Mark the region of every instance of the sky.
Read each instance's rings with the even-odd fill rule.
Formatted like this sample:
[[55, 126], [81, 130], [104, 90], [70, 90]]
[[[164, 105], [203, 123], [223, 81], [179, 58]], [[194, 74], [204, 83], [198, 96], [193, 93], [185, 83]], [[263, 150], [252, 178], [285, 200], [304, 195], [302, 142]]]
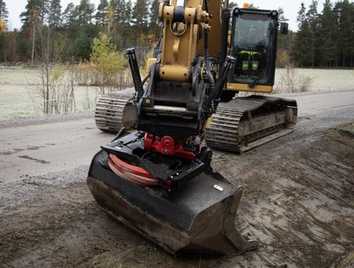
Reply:
[[[290, 27], [293, 31], [297, 29], [296, 17], [302, 1], [308, 6], [312, 0], [252, 0], [248, 1], [261, 9], [277, 9], [280, 7], [284, 9], [286, 18], [290, 19], [289, 20]], [[19, 28], [21, 27], [21, 22], [19, 16], [24, 9], [27, 2], [27, 0], [4, 0], [7, 6], [9, 11], [9, 23], [10, 29]], [[64, 10], [68, 3], [72, 2], [75, 4], [79, 4], [80, 0], [61, 0], [62, 6]], [[319, 10], [322, 10], [324, 0], [319, 0]], [[90, 0], [97, 7], [99, 0]], [[242, 5], [243, 1], [233, 1], [241, 5]]]

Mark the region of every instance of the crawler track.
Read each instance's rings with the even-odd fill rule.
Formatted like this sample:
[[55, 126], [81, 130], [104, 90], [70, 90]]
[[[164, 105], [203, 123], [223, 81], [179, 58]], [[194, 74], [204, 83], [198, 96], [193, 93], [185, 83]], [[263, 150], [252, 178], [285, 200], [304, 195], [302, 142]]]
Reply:
[[115, 93], [116, 94], [105, 95], [98, 98], [96, 105], [95, 116], [95, 120], [97, 128], [105, 132], [113, 133], [117, 133], [123, 127], [125, 118], [124, 117], [124, 112], [130, 102], [131, 97], [129, 96], [119, 94]]
[[260, 96], [252, 96], [250, 97], [241, 97], [224, 104], [221, 104], [209, 123], [206, 130], [206, 140], [208, 145], [212, 148], [225, 151], [240, 153], [247, 151], [285, 135], [292, 131], [297, 121], [297, 106], [296, 101], [270, 97]]

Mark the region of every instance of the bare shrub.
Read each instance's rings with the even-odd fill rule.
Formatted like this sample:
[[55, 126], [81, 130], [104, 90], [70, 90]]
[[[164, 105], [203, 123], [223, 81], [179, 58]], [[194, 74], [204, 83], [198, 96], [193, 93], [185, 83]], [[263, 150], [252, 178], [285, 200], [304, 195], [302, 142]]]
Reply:
[[74, 67], [70, 65], [68, 66], [57, 65], [53, 66], [48, 64], [43, 64], [40, 69], [39, 76], [40, 74], [40, 84], [38, 88], [40, 95], [42, 99], [42, 111], [46, 114], [56, 114], [72, 112], [76, 111], [75, 92], [75, 87], [74, 78], [72, 75], [72, 70]]
[[288, 66], [290, 63], [290, 59], [289, 52], [285, 49], [278, 49], [277, 54], [277, 67], [283, 68]]
[[75, 71], [73, 73], [75, 82], [80, 86], [93, 86], [97, 85], [97, 77], [95, 77], [95, 71], [93, 67], [90, 63], [85, 62], [81, 62], [77, 65], [76, 65], [73, 71]]
[[290, 65], [287, 65], [283, 72], [280, 76], [278, 83], [275, 88], [274, 93], [297, 93], [309, 91], [310, 88], [313, 80], [314, 79], [309, 76], [300, 75], [294, 67]]
[[95, 68], [95, 66], [90, 63], [81, 63], [76, 65], [73, 71], [74, 79], [76, 83], [80, 86], [96, 86], [100, 88], [104, 86], [104, 91], [110, 91], [114, 89], [120, 90], [132, 86], [132, 81], [129, 68], [127, 68], [115, 74], [110, 80], [110, 84], [104, 84], [101, 76], [99, 72]]

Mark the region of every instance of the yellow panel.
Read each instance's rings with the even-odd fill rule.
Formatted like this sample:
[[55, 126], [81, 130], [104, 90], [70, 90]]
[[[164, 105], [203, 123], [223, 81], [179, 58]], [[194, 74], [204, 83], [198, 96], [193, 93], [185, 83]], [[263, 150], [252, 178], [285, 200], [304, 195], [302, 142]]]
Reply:
[[[208, 44], [209, 48], [209, 56], [211, 57], [218, 58], [220, 55], [221, 45], [222, 17], [221, 19], [222, 5], [222, 1], [218, 0], [212, 0], [214, 1], [209, 1], [208, 5], [210, 14], [211, 16], [209, 23], [210, 27]], [[202, 37], [199, 42], [199, 53], [200, 55], [204, 55], [204, 42]]]
[[188, 80], [189, 76], [189, 68], [182, 65], [161, 65], [160, 70], [160, 75], [163, 80], [183, 81], [184, 81]]
[[[187, 81], [189, 77], [189, 72], [197, 51], [198, 34], [200, 26], [197, 16], [200, 16], [203, 0], [186, 0], [184, 12], [185, 18], [185, 23], [176, 23], [175, 26], [172, 19], [174, 13], [176, 1], [171, 0], [171, 6], [167, 5], [163, 6], [162, 15], [164, 21], [163, 46], [161, 60], [161, 67], [160, 74], [163, 79], [181, 81]], [[177, 29], [173, 29], [174, 25]]]
[[273, 86], [265, 85], [257, 85], [253, 87], [247, 84], [235, 83], [228, 83], [227, 85], [227, 89], [238, 91], [248, 92], [265, 93], [271, 93], [273, 90]]

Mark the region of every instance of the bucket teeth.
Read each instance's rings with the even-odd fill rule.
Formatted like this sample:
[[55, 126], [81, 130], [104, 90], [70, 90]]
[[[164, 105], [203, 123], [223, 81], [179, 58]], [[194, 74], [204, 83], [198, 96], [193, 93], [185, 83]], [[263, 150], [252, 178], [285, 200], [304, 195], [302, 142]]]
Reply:
[[162, 195], [158, 189], [142, 187], [116, 175], [105, 164], [108, 156], [106, 152], [102, 151], [95, 156], [91, 166], [87, 182], [90, 190], [98, 204], [111, 216], [155, 243], [170, 253], [176, 255], [192, 254], [211, 255], [225, 255], [239, 253], [255, 249], [255, 243], [245, 240], [235, 228], [235, 220], [239, 203], [242, 195], [242, 189], [229, 184], [219, 173], [203, 172], [187, 183], [183, 189], [168, 196]]

